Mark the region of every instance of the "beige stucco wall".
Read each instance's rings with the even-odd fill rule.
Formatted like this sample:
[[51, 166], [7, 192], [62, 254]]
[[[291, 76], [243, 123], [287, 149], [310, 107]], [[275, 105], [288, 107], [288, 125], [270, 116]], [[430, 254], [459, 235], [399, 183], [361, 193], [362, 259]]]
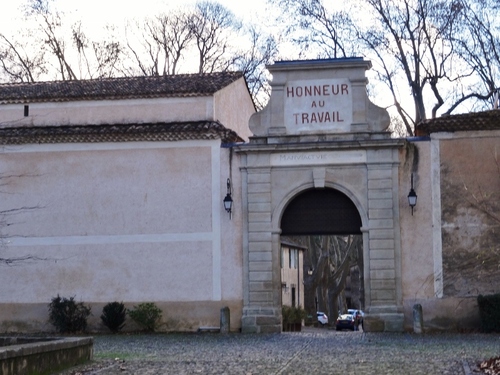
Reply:
[[[0, 331], [49, 330], [47, 304], [57, 295], [74, 298], [92, 306], [91, 330], [102, 329], [99, 317], [103, 306], [108, 302], [123, 301], [129, 308], [140, 302], [154, 302], [164, 310], [163, 330], [195, 330], [201, 326], [218, 326], [221, 307], [230, 306], [232, 331], [240, 329], [243, 301], [243, 281], [241, 183], [239, 176], [240, 159], [233, 157], [231, 148], [221, 147], [221, 139], [208, 141], [85, 143], [7, 146], [0, 149], [0, 168], [4, 185], [0, 210], [14, 209], [15, 213], [6, 219], [14, 225], [2, 227], [4, 240], [1, 258], [32, 257], [0, 272]], [[82, 101], [47, 103], [29, 103], [29, 116], [24, 117], [24, 104], [0, 105], [0, 127], [159, 123], [208, 120], [218, 121], [244, 138], [249, 137], [248, 120], [255, 108], [242, 77], [212, 96]], [[229, 177], [234, 207], [231, 217], [225, 212], [222, 203]], [[127, 329], [138, 328], [128, 321]]]
[[[409, 191], [412, 171], [414, 176], [414, 188], [419, 198], [412, 217], [406, 196], [402, 194], [400, 201], [403, 300], [405, 315], [405, 329], [413, 329], [412, 311], [414, 304], [420, 304], [423, 310], [424, 330], [463, 330], [480, 328], [477, 298], [478, 294], [493, 294], [499, 292], [500, 273], [498, 269], [498, 221], [493, 220], [487, 211], [489, 206], [490, 213], [497, 213], [499, 198], [497, 190], [500, 179], [495, 153], [498, 148], [499, 132], [478, 132], [433, 133], [429, 140], [411, 141], [401, 153], [400, 186], [402, 192]], [[476, 200], [482, 193], [486, 198], [484, 207], [479, 207]]]
[[[11, 226], [2, 226], [3, 244], [0, 257], [9, 259], [30, 258], [0, 272], [0, 332], [49, 330], [47, 305], [54, 296], [72, 297], [92, 306], [93, 314], [89, 320], [91, 330], [104, 329], [99, 318], [103, 306], [108, 302], [121, 301], [129, 308], [141, 302], [153, 302], [163, 309], [163, 330], [195, 330], [201, 326], [219, 326], [221, 307], [230, 307], [232, 330], [240, 330], [243, 301], [243, 238], [241, 182], [238, 177], [240, 164], [230, 148], [221, 147], [221, 139], [166, 142], [79, 143], [6, 146], [0, 150], [0, 168], [4, 185], [0, 210], [16, 210], [7, 219]], [[29, 103], [29, 116], [24, 116], [24, 104], [1, 104], [0, 127], [158, 123], [193, 121], [218, 121], [244, 138], [249, 137], [248, 120], [255, 109], [243, 77], [212, 96]], [[222, 203], [229, 177], [234, 204], [231, 217], [224, 209]], [[139, 328], [129, 321], [125, 329], [131, 330]]]
[[29, 116], [24, 118], [24, 104], [17, 104], [1, 105], [2, 118], [0, 125], [4, 127], [21, 126], [43, 126], [121, 124], [147, 123], [183, 121], [213, 120], [213, 97], [206, 97], [160, 98], [116, 100], [80, 101], [53, 103], [29, 103]]
[[[98, 329], [100, 310], [95, 310], [107, 302], [122, 301], [127, 303], [152, 302], [165, 305], [164, 317], [175, 322], [175, 326], [164, 329], [195, 329], [202, 325], [218, 325], [220, 308], [227, 305], [232, 308], [232, 329], [239, 329], [242, 301], [242, 287], [241, 227], [231, 220], [222, 207], [222, 200], [226, 192], [225, 180], [229, 175], [229, 149], [220, 149], [220, 140], [199, 142], [191, 141], [132, 144], [29, 145], [5, 148], [0, 155], [0, 164], [4, 173], [14, 176], [7, 179], [1, 210], [30, 207], [10, 217], [14, 225], [4, 228], [3, 234], [9, 238], [2, 250], [2, 256], [9, 258], [32, 256], [40, 259], [21, 263], [15, 267], [5, 267], [0, 274], [0, 330], [7, 331], [23, 328], [40, 329], [39, 324], [47, 319], [46, 305], [57, 295], [76, 298], [94, 306], [94, 319], [90, 329]], [[178, 305], [191, 305], [196, 312], [187, 312]], [[233, 199], [241, 200], [237, 192]], [[31, 307], [45, 305], [44, 309]], [[14, 307], [17, 314], [10, 315]], [[232, 166], [237, 170], [237, 161]]]
[[[401, 193], [399, 197], [402, 259], [402, 278], [403, 304], [405, 319], [404, 323], [405, 329], [409, 330], [413, 328], [412, 314], [413, 306], [418, 303], [422, 304], [428, 301], [438, 301], [439, 287], [441, 278], [440, 265], [440, 254], [434, 254], [433, 210], [433, 188], [431, 178], [431, 142], [427, 140], [408, 142], [405, 148], [400, 150], [401, 160], [399, 182]], [[414, 188], [418, 198], [412, 214], [407, 197], [411, 187], [411, 176], [413, 172]], [[425, 318], [429, 316], [428, 308], [425, 308]], [[435, 276], [435, 267], [438, 271]]]
[[219, 121], [227, 127], [233, 130], [246, 141], [247, 141], [252, 134], [248, 126], [248, 122], [251, 115], [255, 112], [255, 108], [250, 96], [244, 79], [242, 78], [215, 93], [214, 98], [214, 112], [213, 119]]

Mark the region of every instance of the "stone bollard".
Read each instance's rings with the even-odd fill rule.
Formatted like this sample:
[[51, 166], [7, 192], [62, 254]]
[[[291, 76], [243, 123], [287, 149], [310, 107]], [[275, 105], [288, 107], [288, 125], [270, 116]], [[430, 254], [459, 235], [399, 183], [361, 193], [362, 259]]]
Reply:
[[413, 327], [414, 333], [420, 334], [423, 333], [423, 317], [422, 306], [419, 304], [415, 304], [413, 307]]
[[221, 308], [220, 313], [220, 333], [222, 333], [226, 334], [230, 332], [230, 310], [228, 306]]

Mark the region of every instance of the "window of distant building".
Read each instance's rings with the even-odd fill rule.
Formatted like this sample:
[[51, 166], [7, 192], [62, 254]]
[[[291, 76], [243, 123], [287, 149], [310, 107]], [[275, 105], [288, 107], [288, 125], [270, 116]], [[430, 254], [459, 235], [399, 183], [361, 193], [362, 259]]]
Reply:
[[290, 249], [289, 252], [289, 268], [292, 269], [297, 269], [298, 265], [298, 250], [296, 249]]

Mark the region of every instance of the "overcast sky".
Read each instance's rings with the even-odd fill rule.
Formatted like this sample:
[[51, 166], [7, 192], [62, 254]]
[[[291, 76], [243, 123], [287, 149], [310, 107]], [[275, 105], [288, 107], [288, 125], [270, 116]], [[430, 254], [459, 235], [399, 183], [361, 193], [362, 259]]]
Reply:
[[[54, 4], [57, 9], [65, 12], [68, 16], [72, 16], [83, 21], [85, 25], [94, 25], [99, 26], [106, 23], [110, 23], [116, 25], [120, 25], [124, 19], [149, 15], [153, 15], [158, 12], [163, 10], [181, 5], [195, 4], [196, 0], [55, 0]], [[257, 20], [266, 14], [266, 0], [219, 0], [220, 3], [232, 11], [238, 18], [242, 18], [248, 20]], [[12, 28], [19, 24], [17, 19], [21, 14], [20, 7], [28, 1], [26, 0], [2, 0], [2, 9], [0, 13], [0, 31], [5, 31], [5, 26], [10, 25]]]

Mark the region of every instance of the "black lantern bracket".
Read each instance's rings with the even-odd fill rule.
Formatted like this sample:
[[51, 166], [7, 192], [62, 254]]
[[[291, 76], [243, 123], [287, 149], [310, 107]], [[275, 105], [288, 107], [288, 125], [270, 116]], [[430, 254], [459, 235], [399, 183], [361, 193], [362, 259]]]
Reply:
[[413, 184], [413, 172], [411, 175], [411, 187], [410, 191], [408, 195], [408, 202], [411, 208], [412, 215], [413, 217], [413, 210], [416, 205], [417, 201], [417, 195], [414, 189]]
[[223, 201], [223, 204], [225, 209], [229, 214], [230, 220], [231, 218], [233, 201], [231, 194], [231, 182], [229, 178], [227, 180], [227, 193]]

